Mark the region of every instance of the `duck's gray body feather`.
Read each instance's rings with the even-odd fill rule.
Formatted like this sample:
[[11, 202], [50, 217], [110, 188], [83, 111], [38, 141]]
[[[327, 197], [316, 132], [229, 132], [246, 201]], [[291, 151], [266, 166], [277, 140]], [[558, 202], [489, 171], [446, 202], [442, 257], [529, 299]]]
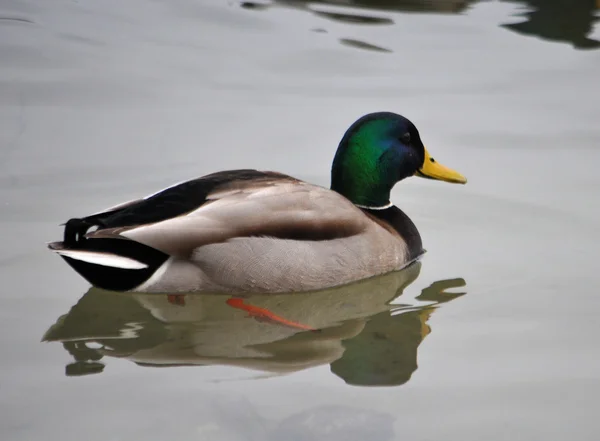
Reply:
[[[313, 290], [344, 284], [367, 277], [399, 269], [407, 265], [414, 257], [396, 231], [379, 222], [336, 192], [279, 174], [258, 172], [254, 178], [237, 179], [233, 171], [231, 177], [210, 185], [195, 207], [170, 217], [145, 215], [153, 210], [160, 210], [161, 193], [85, 218], [100, 225], [98, 230], [85, 234], [84, 244], [103, 239], [131, 240], [160, 251], [169, 257], [146, 280], [134, 287], [135, 291], [153, 292], [214, 291], [239, 292], [248, 291], [283, 292]], [[66, 242], [52, 245], [59, 252], [67, 248]], [[180, 190], [176, 186], [166, 190], [176, 194]], [[140, 219], [152, 221], [135, 222]]]

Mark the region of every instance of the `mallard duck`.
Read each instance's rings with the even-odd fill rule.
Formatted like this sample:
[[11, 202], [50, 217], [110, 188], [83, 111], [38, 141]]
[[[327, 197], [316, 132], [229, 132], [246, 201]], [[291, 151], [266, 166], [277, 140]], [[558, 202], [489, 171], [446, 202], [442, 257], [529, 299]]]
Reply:
[[424, 252], [419, 232], [408, 216], [390, 201], [390, 192], [396, 183], [412, 175], [455, 183], [466, 183], [465, 177], [435, 161], [427, 151], [414, 124], [401, 115], [388, 112], [366, 114], [352, 124], [341, 139], [332, 164], [330, 190], [277, 172], [245, 169], [218, 172], [172, 186], [144, 198], [124, 203], [89, 216], [71, 219], [65, 224], [63, 242], [48, 243], [49, 248], [57, 253], [76, 271], [94, 286], [115, 291], [158, 292], [296, 292], [322, 289], [401, 269], [415, 260]]

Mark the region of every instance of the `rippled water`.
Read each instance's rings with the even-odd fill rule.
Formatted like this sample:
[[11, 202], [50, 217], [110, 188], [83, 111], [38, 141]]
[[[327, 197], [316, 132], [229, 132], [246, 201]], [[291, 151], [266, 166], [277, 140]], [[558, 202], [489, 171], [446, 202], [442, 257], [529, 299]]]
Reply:
[[[599, 439], [600, 358], [597, 347], [598, 277], [600, 124], [600, 50], [599, 5], [594, 1], [451, 1], [240, 2], [179, 0], [0, 1], [0, 223], [2, 230], [0, 317], [0, 436], [7, 440], [405, 440], [532, 440]], [[160, 296], [114, 293], [92, 289], [44, 245], [61, 236], [61, 222], [159, 189], [171, 183], [223, 169], [247, 167], [277, 170], [327, 186], [331, 161], [342, 133], [359, 115], [378, 110], [396, 111], [415, 121], [432, 155], [470, 178], [464, 188], [412, 178], [394, 188], [393, 199], [417, 224], [428, 252], [421, 262], [401, 272], [318, 293], [282, 296]]]

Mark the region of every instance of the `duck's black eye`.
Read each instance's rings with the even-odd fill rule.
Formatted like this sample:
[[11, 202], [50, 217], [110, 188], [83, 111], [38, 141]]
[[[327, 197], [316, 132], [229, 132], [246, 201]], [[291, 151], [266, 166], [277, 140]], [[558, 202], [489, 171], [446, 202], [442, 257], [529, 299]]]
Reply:
[[400, 140], [402, 143], [407, 145], [410, 144], [411, 140], [411, 136], [409, 132], [405, 132], [400, 138]]

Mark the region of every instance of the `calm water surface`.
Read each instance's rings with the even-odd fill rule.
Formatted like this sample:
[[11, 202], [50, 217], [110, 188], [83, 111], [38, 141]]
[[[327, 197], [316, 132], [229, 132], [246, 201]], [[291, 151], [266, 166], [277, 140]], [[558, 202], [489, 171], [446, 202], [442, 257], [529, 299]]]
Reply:
[[[597, 440], [600, 436], [600, 355], [598, 349], [600, 189], [600, 32], [597, 1], [451, 1], [241, 2], [220, 0], [0, 1], [0, 216], [3, 250], [0, 254], [0, 438], [4, 440], [447, 440]], [[349, 124], [364, 113], [380, 110], [402, 112], [416, 123], [432, 155], [470, 178], [466, 187], [410, 178], [396, 187], [392, 199], [416, 221], [428, 252], [420, 263], [402, 272], [319, 293], [285, 296], [252, 296], [233, 303], [223, 296], [160, 296], [114, 293], [92, 289], [44, 245], [61, 236], [60, 223], [183, 180], [222, 169], [246, 167], [278, 170], [325, 186], [336, 145]]]

